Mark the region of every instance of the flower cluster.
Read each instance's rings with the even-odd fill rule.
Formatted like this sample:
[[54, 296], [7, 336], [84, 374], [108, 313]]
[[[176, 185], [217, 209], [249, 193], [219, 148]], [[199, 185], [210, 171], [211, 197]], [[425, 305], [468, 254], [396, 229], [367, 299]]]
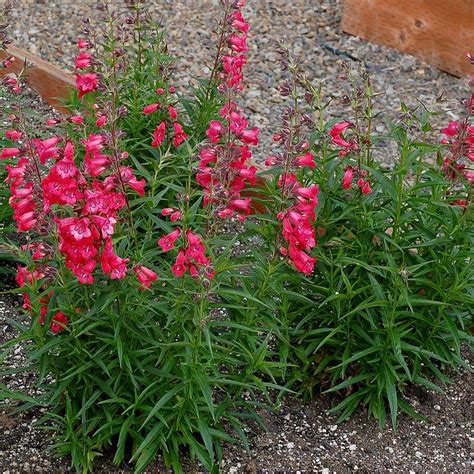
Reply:
[[372, 190], [370, 184], [370, 182], [367, 178], [367, 171], [350, 165], [345, 168], [343, 177], [342, 182], [342, 189], [351, 189], [354, 181], [363, 194], [369, 194]]
[[461, 122], [453, 121], [441, 131], [446, 137], [440, 142], [449, 146], [449, 152], [444, 159], [443, 166], [443, 171], [450, 180], [457, 181], [460, 177], [464, 177], [469, 183], [474, 183], [474, 171], [469, 168], [469, 163], [474, 163], [474, 126], [470, 126], [467, 119]]
[[[5, 159], [19, 157], [15, 164], [10, 165], [6, 165], [7, 175], [6, 182], [10, 184], [10, 189], [11, 195], [9, 199], [9, 203], [13, 210], [13, 217], [17, 225], [18, 232], [26, 232], [33, 229], [39, 230], [43, 220], [43, 211], [40, 205], [43, 198], [41, 186], [41, 175], [39, 171], [40, 161], [52, 140], [35, 140], [28, 142], [23, 150], [19, 148], [4, 148], [0, 153], [0, 158]], [[22, 136], [21, 132], [13, 131], [7, 132], [12, 140], [14, 135], [18, 139]]]
[[[97, 74], [94, 72], [89, 71], [87, 72], [76, 72], [76, 87], [78, 91], [79, 100], [80, 99], [87, 94], [96, 91], [99, 86], [99, 82]], [[77, 71], [90, 68], [92, 64], [92, 55], [84, 51], [91, 47], [91, 44], [86, 40], [80, 39], [77, 44], [80, 52], [75, 61], [75, 66]]]
[[226, 97], [226, 101], [220, 111], [221, 119], [211, 121], [206, 133], [211, 145], [202, 149], [200, 153], [200, 160], [196, 180], [204, 190], [204, 206], [211, 205], [214, 213], [222, 219], [236, 216], [242, 221], [251, 211], [251, 199], [241, 195], [247, 184], [255, 185], [256, 179], [256, 168], [248, 164], [252, 154], [249, 147], [257, 145], [259, 141], [259, 128], [248, 128], [248, 123], [243, 111], [232, 98], [242, 89], [243, 73], [243, 68], [247, 60], [247, 34], [249, 27], [239, 9], [246, 3], [242, 1], [234, 1], [229, 3], [229, 13], [223, 26], [223, 34], [227, 47], [227, 53], [220, 56], [221, 66], [219, 91]]
[[[32, 272], [23, 266], [18, 266], [16, 281], [19, 287], [22, 288], [38, 286], [40, 291], [44, 291], [46, 287], [44, 280], [49, 268], [47, 267], [40, 269], [42, 267], [35, 268]], [[39, 310], [37, 315], [35, 312], [28, 292], [22, 293], [23, 299], [23, 308], [31, 313], [31, 317], [38, 316], [38, 321], [41, 325], [45, 325], [50, 300], [54, 292], [47, 293], [40, 298], [38, 302]], [[68, 322], [67, 316], [62, 311], [56, 311], [52, 317], [50, 323], [50, 329], [56, 334], [64, 330]], [[32, 255], [35, 261], [45, 255], [37, 250]]]
[[[338, 153], [341, 158], [348, 156], [352, 152], [356, 152], [359, 150], [359, 146], [355, 137], [349, 138], [343, 136], [343, 133], [347, 130], [353, 127], [352, 122], [346, 121], [342, 121], [334, 124], [329, 133], [332, 143], [342, 148]], [[342, 189], [352, 189], [354, 181], [363, 194], [369, 194], [372, 190], [367, 171], [362, 169], [361, 169], [360, 162], [358, 166], [349, 165], [345, 167], [342, 182]]]
[[347, 155], [352, 151], [358, 151], [359, 147], [355, 138], [349, 140], [342, 135], [345, 131], [353, 126], [352, 122], [345, 121], [334, 124], [330, 132], [331, 139], [334, 144], [342, 148], [339, 152], [339, 156], [343, 157]]
[[[80, 143], [84, 148], [84, 158], [80, 165], [76, 165], [75, 156], [80, 154], [71, 141], [56, 135], [44, 140], [27, 138], [23, 148], [12, 147], [1, 150], [0, 155], [2, 159], [17, 158], [16, 164], [6, 165], [11, 191], [10, 204], [13, 209], [18, 231], [34, 231], [46, 241], [48, 235], [55, 234], [58, 239], [58, 249], [64, 257], [66, 265], [82, 284], [93, 284], [95, 268], [100, 265], [102, 272], [112, 279], [121, 279], [126, 276], [129, 259], [119, 257], [115, 252], [112, 241], [116, 223], [122, 219], [118, 213], [127, 206], [127, 188], [133, 189], [138, 195], [143, 196], [146, 183], [144, 179], [137, 179], [130, 167], [121, 164], [129, 155], [120, 152], [113, 145], [113, 134], [97, 133], [90, 135]], [[153, 280], [153, 271], [139, 264], [135, 266], [134, 270], [141, 285], [147, 289]], [[76, 60], [76, 68], [81, 69], [92, 65], [92, 56], [82, 50]], [[12, 141], [20, 140], [25, 134], [12, 128], [5, 135]], [[74, 116], [70, 121], [79, 126], [83, 125], [82, 117]], [[80, 49], [89, 48], [89, 43], [82, 39], [79, 43]], [[83, 86], [78, 84], [79, 93], [84, 92]], [[103, 151], [110, 147], [109, 155]]]
[[280, 247], [281, 254], [289, 257], [296, 269], [302, 273], [309, 274], [313, 273], [316, 258], [310, 256], [312, 250], [316, 244], [314, 222], [316, 218], [315, 209], [317, 205], [319, 188], [315, 183], [306, 187], [298, 181], [296, 174], [306, 168], [312, 168], [316, 167], [314, 154], [308, 150], [310, 144], [306, 141], [300, 141], [295, 147], [292, 142], [297, 133], [288, 126], [292, 115], [297, 119], [296, 112], [290, 110], [285, 113], [284, 120], [284, 127], [281, 132], [274, 135], [274, 141], [281, 142], [286, 146], [286, 154], [276, 154], [268, 158], [265, 163], [268, 166], [277, 166], [283, 169], [278, 181], [281, 197], [281, 207], [277, 217], [282, 223], [282, 235], [286, 243]]
[[173, 274], [177, 277], [182, 277], [187, 271], [194, 279], [202, 275], [208, 279], [212, 279], [215, 273], [211, 265], [210, 259], [205, 255], [206, 249], [200, 236], [189, 229], [182, 231], [181, 228], [176, 228], [175, 230], [163, 236], [157, 241], [164, 253], [174, 249], [176, 240], [183, 236], [183, 241], [172, 269]]
[[[120, 166], [117, 172], [106, 177], [102, 180], [96, 179], [98, 168], [91, 167], [88, 161], [89, 153], [101, 140], [92, 135], [85, 143], [86, 155], [84, 173], [74, 163], [74, 146], [68, 141], [60, 153], [60, 157], [42, 180], [43, 206], [44, 211], [52, 212], [57, 228], [59, 240], [59, 249], [65, 257], [66, 266], [71, 270], [81, 283], [91, 284], [94, 280], [93, 271], [99, 262], [104, 273], [115, 279], [125, 277], [127, 259], [123, 259], [114, 254], [111, 238], [118, 218], [117, 212], [126, 206], [126, 197], [120, 183], [127, 183], [139, 193], [143, 193], [144, 180], [137, 181], [129, 168]], [[55, 204], [61, 206], [69, 206], [73, 216], [57, 217], [52, 208]], [[57, 159], [56, 154], [52, 158]]]
[[290, 203], [289, 207], [281, 211], [278, 215], [278, 219], [282, 221], [282, 234], [286, 242], [287, 246], [281, 246], [280, 251], [284, 256], [288, 255], [296, 269], [300, 272], [307, 274], [312, 274], [317, 259], [310, 256], [311, 250], [315, 247], [316, 243], [314, 227], [314, 222], [316, 217], [315, 211], [318, 201], [317, 197], [319, 190], [318, 186], [315, 184], [305, 187], [297, 181], [295, 174], [289, 173], [280, 176], [279, 182], [279, 186], [285, 198], [286, 203]]
[[146, 115], [152, 114], [159, 110], [165, 110], [166, 118], [157, 125], [152, 135], [153, 139], [152, 143], [152, 147], [156, 148], [161, 146], [165, 140], [169, 129], [172, 130], [171, 137], [172, 142], [175, 147], [179, 147], [188, 137], [181, 124], [178, 120], [178, 113], [175, 107], [176, 104], [169, 99], [177, 92], [174, 86], [170, 86], [168, 89], [168, 94], [165, 94], [165, 90], [163, 88], [159, 88], [155, 91], [160, 100], [144, 107], [143, 112]]

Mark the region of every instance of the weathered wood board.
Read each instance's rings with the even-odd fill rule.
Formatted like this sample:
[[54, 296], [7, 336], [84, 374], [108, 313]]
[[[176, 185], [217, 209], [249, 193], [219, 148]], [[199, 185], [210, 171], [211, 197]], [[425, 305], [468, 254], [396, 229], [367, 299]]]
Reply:
[[28, 65], [33, 66], [28, 72], [26, 76], [26, 83], [44, 99], [48, 103], [64, 114], [68, 112], [62, 105], [61, 100], [68, 97], [69, 88], [75, 84], [74, 77], [62, 69], [47, 62], [22, 49], [10, 45], [7, 52], [0, 50], [0, 60], [12, 55], [16, 59], [8, 69], [0, 69], [0, 77], [10, 72], [18, 73], [22, 68], [26, 59]]
[[370, 41], [397, 49], [421, 58], [430, 64], [459, 77], [474, 73], [473, 68], [465, 58], [466, 51], [474, 54], [474, 0], [344, 0], [344, 10], [342, 22], [342, 29], [346, 32]]

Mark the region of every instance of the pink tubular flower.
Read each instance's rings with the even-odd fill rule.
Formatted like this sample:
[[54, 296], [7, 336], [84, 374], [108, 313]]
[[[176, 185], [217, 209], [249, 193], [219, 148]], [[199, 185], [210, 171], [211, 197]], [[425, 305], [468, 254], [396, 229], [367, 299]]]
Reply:
[[64, 330], [67, 325], [68, 321], [68, 319], [66, 315], [60, 311], [57, 311], [53, 317], [51, 322], [50, 329], [56, 334]]
[[180, 250], [178, 254], [177, 258], [173, 266], [172, 265], [172, 270], [173, 274], [177, 277], [181, 277], [185, 274], [187, 269], [186, 260], [187, 260], [185, 254], [184, 250]]
[[45, 202], [45, 211], [53, 204], [65, 205], [66, 204], [73, 205], [84, 196], [80, 189], [80, 184], [83, 180], [71, 157], [66, 157], [57, 162], [55, 166], [50, 170], [48, 175], [42, 181], [42, 186]]
[[79, 100], [85, 95], [92, 92], [96, 91], [98, 87], [98, 81], [96, 73], [85, 73], [83, 74], [76, 74], [76, 87], [79, 93]]
[[70, 218], [70, 224], [69, 231], [73, 238], [77, 241], [84, 239], [90, 238], [92, 235], [90, 227], [90, 220], [87, 218]]
[[229, 208], [244, 214], [250, 214], [251, 212], [251, 200], [250, 198], [247, 198], [243, 199], [235, 199], [231, 201], [230, 200]]
[[288, 249], [289, 251], [289, 255], [296, 269], [301, 272], [308, 275], [312, 273], [317, 259], [311, 257], [305, 252], [290, 244]]
[[171, 222], [175, 222], [181, 219], [182, 217], [182, 212], [179, 210], [175, 208], [164, 208], [161, 213], [164, 217], [170, 215], [170, 218]]
[[127, 271], [126, 264], [129, 262], [129, 258], [123, 259], [116, 255], [113, 248], [112, 243], [110, 239], [108, 239], [101, 254], [100, 259], [101, 266], [104, 273], [109, 274], [111, 279], [124, 279]]
[[36, 214], [32, 211], [28, 212], [24, 212], [16, 217], [17, 227], [18, 225], [18, 231], [24, 231], [22, 232], [28, 231], [35, 227], [38, 221]]
[[368, 181], [364, 181], [363, 185], [361, 186], [361, 190], [363, 194], [369, 194], [372, 190], [370, 186], [370, 182], [367, 180]]
[[25, 251], [27, 250], [29, 251], [33, 260], [40, 260], [46, 256], [47, 256], [49, 252], [49, 248], [48, 248], [41, 242], [31, 242], [33, 243], [23, 245], [21, 249]]
[[170, 215], [176, 211], [176, 209], [174, 208], [165, 208], [163, 209], [162, 209], [161, 213], [163, 216], [167, 216]]
[[447, 127], [442, 129], [441, 132], [445, 135], [449, 137], [453, 137], [457, 135], [459, 130], [459, 124], [457, 121], [453, 121], [449, 123]]
[[0, 154], [0, 159], [6, 159], [11, 158], [20, 154], [21, 152], [22, 151], [18, 148], [3, 148]]
[[184, 131], [182, 127], [178, 122], [174, 122], [173, 125], [175, 134], [173, 138], [173, 143], [175, 147], [179, 147], [187, 138], [187, 134]]
[[176, 120], [178, 115], [176, 110], [173, 106], [169, 105], [168, 108], [169, 113], [171, 120]]
[[232, 25], [235, 29], [244, 33], [247, 33], [249, 30], [249, 26], [246, 22], [241, 12], [239, 11], [235, 11], [232, 16]]
[[73, 115], [75, 116], [71, 116], [69, 119], [72, 123], [80, 125], [84, 123], [84, 118], [82, 116], [78, 115]]
[[111, 162], [110, 158], [106, 155], [98, 154], [91, 155], [86, 155], [85, 166], [86, 171], [90, 176], [94, 177], [98, 176], [108, 169]]
[[92, 57], [89, 53], [82, 51], [75, 59], [75, 65], [76, 69], [82, 69], [87, 68], [91, 66], [91, 61]]
[[189, 228], [186, 232], [186, 239], [187, 245], [179, 250], [177, 258], [172, 268], [173, 274], [177, 277], [182, 277], [187, 271], [193, 278], [197, 278], [202, 275], [209, 279], [212, 279], [215, 273], [210, 265], [210, 261], [205, 254], [206, 249], [199, 235], [195, 234]]
[[258, 137], [259, 133], [259, 129], [257, 128], [253, 128], [249, 130], [245, 130], [239, 137], [243, 143], [248, 144], [254, 145], [258, 145], [259, 141]]
[[342, 133], [347, 129], [352, 126], [351, 122], [346, 121], [344, 122], [335, 123], [330, 132], [330, 135], [332, 138], [333, 143], [345, 149], [344, 151], [346, 155], [351, 149], [357, 150], [358, 148], [357, 144], [353, 141], [349, 142], [342, 137]]
[[342, 121], [344, 122], [339, 122], [334, 124], [329, 134], [333, 137], [337, 137], [341, 135], [346, 129], [352, 126], [352, 123], [348, 121]]
[[146, 115], [150, 114], [154, 112], [159, 108], [160, 108], [160, 104], [158, 103], [153, 103], [144, 107], [143, 112]]
[[150, 269], [142, 265], [137, 265], [134, 269], [138, 280], [142, 287], [146, 288], [150, 288], [152, 283], [157, 280], [157, 274]]
[[90, 176], [94, 177], [98, 176], [108, 169], [111, 163], [110, 156], [100, 153], [103, 148], [104, 137], [101, 135], [96, 135], [92, 134], [83, 142], [86, 150], [85, 163], [85, 170]]
[[227, 76], [225, 80], [226, 84], [230, 87], [234, 87], [241, 88], [240, 83], [244, 80], [243, 73], [243, 68], [246, 63], [246, 56], [244, 55], [233, 56], [229, 55], [224, 55], [222, 58], [222, 62], [224, 70]]
[[301, 156], [295, 158], [294, 162], [295, 166], [304, 167], [315, 168], [316, 166], [315, 159], [314, 155], [310, 152], [307, 152], [305, 155]]
[[17, 225], [18, 232], [25, 232], [30, 230], [36, 226], [39, 222], [39, 203], [43, 197], [39, 195], [39, 186], [35, 186], [34, 182], [30, 180], [29, 176], [32, 169], [32, 165], [29, 158], [25, 157], [19, 159], [16, 165], [6, 166], [8, 174], [6, 181], [12, 184], [10, 186], [11, 195], [9, 202], [13, 210], [13, 217]]
[[299, 187], [295, 188], [295, 192], [297, 195], [317, 202], [317, 196], [319, 192], [319, 188], [317, 184], [313, 184], [308, 187]]
[[174, 248], [175, 241], [180, 237], [181, 233], [181, 229], [177, 228], [179, 229], [176, 229], [170, 233], [161, 237], [158, 241], [158, 245], [162, 248], [163, 252], [167, 252], [172, 249]]
[[200, 155], [201, 160], [200, 158], [199, 169], [203, 169], [207, 168], [209, 164], [213, 164], [216, 162], [217, 158], [217, 153], [216, 149], [212, 148], [206, 148], [201, 150]]
[[235, 52], [239, 53], [243, 53], [248, 51], [247, 42], [247, 36], [245, 35], [239, 35], [236, 33], [232, 33], [228, 39], [228, 43], [231, 49]]
[[131, 168], [122, 166], [118, 169], [120, 170], [120, 176], [123, 183], [126, 184], [136, 192], [139, 196], [143, 196], [145, 191], [144, 190], [146, 183], [145, 179], [137, 180], [132, 171]]
[[102, 238], [107, 239], [113, 235], [115, 229], [116, 219], [112, 217], [93, 216], [93, 221], [101, 232]]
[[202, 265], [207, 264], [209, 260], [205, 256], [205, 247], [199, 235], [195, 234], [189, 229], [186, 233], [187, 240], [189, 245], [186, 251], [186, 255], [193, 258], [196, 262]]
[[86, 49], [90, 48], [90, 44], [87, 40], [83, 39], [78, 39], [77, 44], [78, 49]]
[[6, 138], [7, 138], [13, 141], [17, 141], [21, 139], [23, 134], [22, 133], [22, 132], [15, 130], [7, 130], [5, 134]]
[[98, 113], [98, 117], [96, 122], [96, 126], [99, 127], [103, 127], [107, 122], [107, 116], [106, 114]]
[[177, 210], [172, 214], [171, 214], [170, 218], [171, 222], [175, 222], [181, 220], [183, 215], [182, 216], [182, 212], [178, 210]]
[[342, 184], [343, 189], [348, 189], [351, 187], [353, 179], [353, 175], [354, 175], [352, 167], [347, 167], [344, 173]]
[[152, 147], [156, 148], [157, 147], [161, 146], [165, 138], [166, 132], [166, 124], [163, 120], [156, 128], [153, 133], [153, 136]]
[[60, 148], [57, 146], [61, 140], [59, 137], [54, 137], [44, 140], [36, 139], [32, 140], [32, 144], [35, 152], [39, 159], [42, 165], [44, 165], [48, 159], [58, 159], [60, 152]]
[[214, 120], [210, 122], [209, 126], [206, 132], [207, 137], [210, 139], [211, 143], [218, 143], [220, 140], [223, 130], [222, 123]]

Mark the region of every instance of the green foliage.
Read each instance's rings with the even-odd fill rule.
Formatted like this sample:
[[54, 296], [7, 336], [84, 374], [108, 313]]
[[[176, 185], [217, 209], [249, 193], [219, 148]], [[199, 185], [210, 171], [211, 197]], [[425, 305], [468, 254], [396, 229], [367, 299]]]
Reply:
[[60, 337], [51, 337], [45, 327], [34, 323], [29, 330], [23, 328], [22, 339], [31, 339], [29, 351], [31, 362], [37, 366], [44, 395], [37, 403], [46, 403], [51, 409], [42, 421], [48, 427], [57, 431], [56, 447], [60, 455], [70, 454], [74, 467], [89, 471], [95, 457], [113, 444], [114, 464], [119, 465], [125, 460], [136, 461], [135, 471], [140, 472], [161, 452], [167, 465], [180, 472], [181, 448], [187, 445], [191, 459], [198, 459], [207, 470], [216, 471], [220, 460], [222, 442], [234, 442], [236, 438], [247, 444], [244, 427], [249, 418], [260, 421], [254, 409], [261, 405], [256, 396], [275, 386], [260, 376], [271, 371], [267, 361], [268, 335], [260, 332], [248, 317], [245, 326], [223, 315], [221, 305], [212, 298], [219, 286], [222, 294], [234, 292], [230, 279], [225, 277], [197, 290], [195, 281], [190, 278], [182, 280], [162, 274], [160, 287], [154, 292], [153, 300], [137, 287], [132, 291], [121, 282], [107, 283], [92, 295], [84, 285], [68, 283], [67, 287], [49, 287], [55, 294], [51, 307], [71, 314], [77, 311], [79, 316], [74, 318]]
[[[315, 148], [320, 158], [314, 177], [320, 188], [317, 224], [319, 236], [316, 253], [318, 261], [314, 276], [303, 284], [302, 294], [312, 301], [290, 321], [291, 343], [287, 349], [294, 367], [286, 380], [296, 382], [304, 396], [314, 396], [322, 391], [340, 392], [343, 398], [333, 411], [341, 414], [339, 420], [345, 420], [361, 405], [384, 426], [387, 414], [395, 428], [399, 410], [415, 416], [415, 411], [404, 398], [405, 389], [412, 383], [430, 390], [442, 391], [441, 385], [450, 381], [445, 372], [447, 368], [467, 367], [460, 352], [464, 344], [473, 344], [469, 334], [474, 300], [474, 218], [471, 200], [472, 187], [449, 180], [441, 170], [442, 147], [428, 142], [425, 132], [430, 130], [430, 113], [421, 106], [414, 111], [406, 110], [399, 122], [388, 124], [388, 134], [382, 137], [371, 135], [365, 146], [353, 154], [372, 181], [372, 192], [365, 195], [357, 188], [343, 189], [341, 185], [344, 168], [352, 157], [342, 158], [334, 152], [327, 138], [333, 121], [314, 131]], [[374, 148], [379, 149], [378, 141], [383, 148], [395, 143], [399, 158], [390, 167], [373, 159]], [[372, 117], [370, 90], [365, 105], [356, 110], [365, 125]], [[359, 138], [366, 135], [361, 122], [354, 132]], [[467, 206], [455, 205], [458, 199], [467, 200]]]

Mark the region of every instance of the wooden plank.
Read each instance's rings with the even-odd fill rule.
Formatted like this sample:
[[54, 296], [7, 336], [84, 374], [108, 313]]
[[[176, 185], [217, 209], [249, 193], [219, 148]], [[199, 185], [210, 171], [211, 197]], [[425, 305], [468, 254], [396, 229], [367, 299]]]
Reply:
[[35, 91], [48, 103], [61, 113], [68, 113], [68, 110], [62, 106], [61, 99], [65, 99], [68, 97], [70, 88], [75, 86], [75, 80], [73, 76], [60, 68], [49, 63], [18, 47], [10, 46], [7, 52], [0, 50], [0, 59], [10, 56], [14, 56], [16, 60], [12, 64], [10, 68], [6, 69], [0, 69], [0, 77], [11, 72], [19, 73], [22, 68], [26, 60], [30, 66], [34, 66], [27, 72], [26, 81], [29, 87]]
[[465, 57], [466, 51], [474, 52], [474, 0], [345, 0], [342, 27], [344, 31], [370, 41], [394, 48], [421, 58], [430, 64], [459, 77], [473, 73], [473, 69]]

